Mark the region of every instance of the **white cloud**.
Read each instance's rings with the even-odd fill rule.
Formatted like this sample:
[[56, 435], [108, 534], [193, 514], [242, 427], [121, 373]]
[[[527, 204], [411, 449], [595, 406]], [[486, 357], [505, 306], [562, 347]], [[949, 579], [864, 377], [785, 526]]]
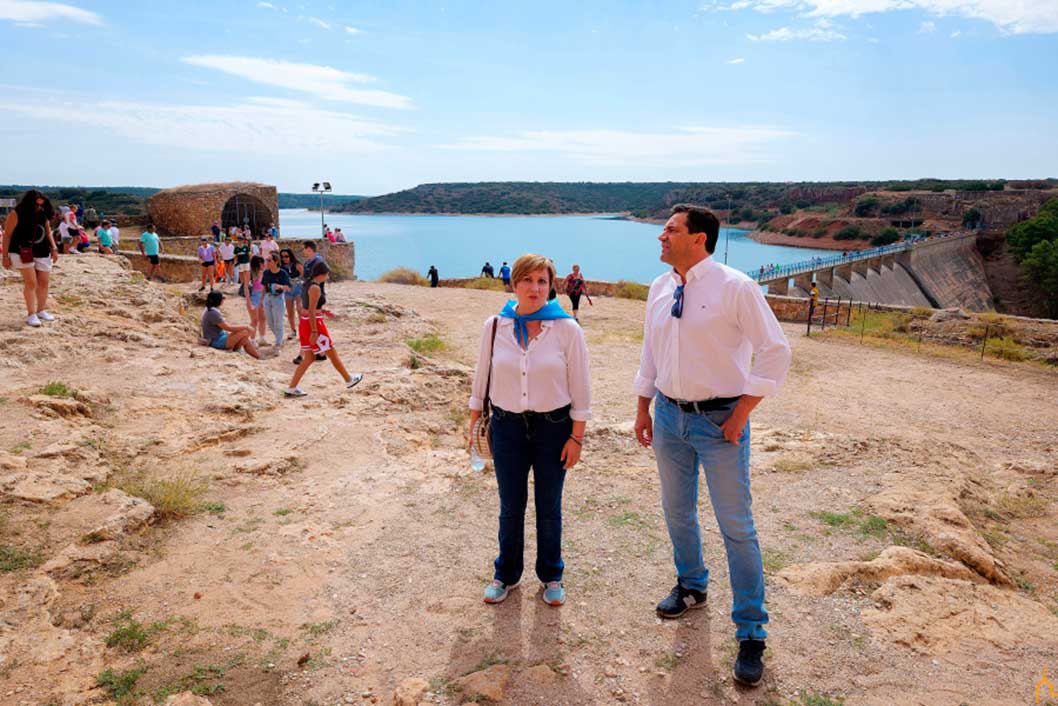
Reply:
[[922, 34], [927, 35], [935, 33], [936, 29], [936, 24], [931, 21], [923, 21], [918, 30], [918, 34]]
[[62, 101], [23, 101], [8, 107], [9, 111], [37, 120], [80, 125], [109, 132], [135, 143], [174, 147], [192, 151], [259, 154], [265, 155], [286, 154], [295, 155], [375, 152], [389, 148], [379, 139], [402, 134], [406, 130], [338, 112], [322, 110], [316, 105], [280, 99], [251, 99], [247, 102], [235, 101], [233, 106], [201, 105], [162, 105], [129, 101], [92, 101], [70, 98]]
[[261, 1], [256, 3], [256, 7], [271, 9], [276, 9], [274, 5], [269, 2]]
[[318, 18], [314, 17], [307, 17], [308, 21], [312, 24], [325, 30], [330, 30], [332, 25]]
[[195, 55], [182, 58], [183, 63], [217, 70], [255, 82], [309, 94], [325, 100], [381, 107], [406, 109], [413, 107], [411, 100], [404, 96], [380, 90], [365, 90], [354, 88], [348, 84], [368, 83], [376, 80], [372, 76], [341, 71], [328, 66], [295, 63], [277, 60], [250, 57], [211, 55]]
[[344, 26], [344, 31], [350, 35], [354, 35], [361, 34], [363, 30], [349, 26]]
[[747, 38], [752, 41], [785, 42], [797, 40], [823, 42], [842, 41], [846, 39], [845, 35], [833, 28], [833, 24], [823, 18], [810, 27], [793, 29], [784, 26], [761, 35], [746, 34]]
[[451, 150], [516, 153], [553, 153], [575, 160], [595, 165], [678, 166], [696, 166], [768, 161], [768, 156], [761, 150], [766, 143], [791, 137], [796, 133], [772, 127], [719, 127], [685, 126], [669, 132], [647, 133], [608, 129], [541, 131], [525, 131], [512, 136], [482, 136], [466, 138], [440, 147]]
[[739, 58], [735, 58], [727, 61], [726, 63], [730, 65], [734, 65], [743, 64], [745, 61], [745, 59], [740, 57]]
[[703, 9], [715, 11], [752, 9], [764, 13], [780, 10], [794, 10], [813, 17], [859, 17], [864, 15], [901, 10], [917, 9], [939, 17], [950, 16], [961, 16], [989, 22], [1007, 34], [1058, 33], [1058, 3], [1053, 0], [737, 0], [736, 2], [707, 4]]
[[957, 38], [961, 35], [961, 31], [957, 30], [955, 30], [950, 34], [950, 38]]
[[66, 4], [53, 2], [41, 2], [30, 0], [0, 0], [0, 20], [8, 20], [29, 27], [40, 27], [42, 22], [51, 20], [68, 21], [92, 25], [103, 25], [102, 18], [96, 13]]

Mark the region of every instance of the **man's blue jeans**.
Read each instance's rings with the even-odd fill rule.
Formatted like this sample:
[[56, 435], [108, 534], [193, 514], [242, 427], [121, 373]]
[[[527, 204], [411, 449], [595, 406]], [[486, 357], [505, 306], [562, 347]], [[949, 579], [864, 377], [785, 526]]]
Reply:
[[769, 620], [764, 606], [765, 590], [761, 554], [753, 521], [749, 474], [750, 428], [748, 421], [737, 446], [724, 439], [720, 426], [734, 408], [734, 403], [720, 410], [701, 413], [687, 413], [660, 394], [656, 397], [653, 431], [653, 446], [659, 470], [663, 509], [673, 549], [678, 581], [683, 587], [700, 591], [708, 589], [709, 572], [704, 565], [698, 516], [698, 466], [703, 466], [710, 498], [726, 549], [733, 599], [732, 619], [736, 625], [736, 639], [764, 639], [767, 634], [763, 626]]
[[569, 406], [548, 413], [513, 414], [494, 407], [490, 425], [493, 457], [500, 499], [499, 530], [498, 535], [500, 552], [495, 561], [494, 578], [508, 585], [519, 582], [523, 569], [525, 511], [528, 498], [528, 477], [531, 466], [534, 476], [534, 496], [536, 512], [537, 544], [536, 573], [541, 582], [561, 581], [564, 568], [561, 552], [562, 515], [561, 506], [565, 472], [561, 459], [562, 448], [573, 432]]

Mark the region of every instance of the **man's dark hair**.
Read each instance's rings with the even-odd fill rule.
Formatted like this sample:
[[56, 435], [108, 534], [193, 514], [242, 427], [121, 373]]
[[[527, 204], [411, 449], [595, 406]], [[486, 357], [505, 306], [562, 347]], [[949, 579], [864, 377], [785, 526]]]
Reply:
[[306, 240], [301, 244], [305, 248], [309, 248], [315, 252], [317, 250], [316, 243], [310, 240]]
[[222, 292], [216, 291], [212, 291], [207, 294], [206, 301], [206, 308], [216, 308], [222, 303], [224, 296]]
[[692, 234], [699, 233], [706, 233], [706, 251], [712, 255], [718, 241], [720, 224], [715, 214], [707, 208], [688, 204], [679, 204], [672, 207], [670, 214], [685, 213], [688, 232]]

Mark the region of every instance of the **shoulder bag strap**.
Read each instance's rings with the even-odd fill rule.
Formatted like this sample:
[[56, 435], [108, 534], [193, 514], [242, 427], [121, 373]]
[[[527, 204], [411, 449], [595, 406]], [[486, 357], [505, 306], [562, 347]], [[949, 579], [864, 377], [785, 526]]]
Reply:
[[498, 317], [494, 317], [492, 329], [489, 359], [489, 365], [486, 380], [486, 387], [485, 396], [483, 402], [483, 415], [488, 415], [491, 406], [490, 393], [491, 373], [492, 361], [494, 350], [498, 321]]

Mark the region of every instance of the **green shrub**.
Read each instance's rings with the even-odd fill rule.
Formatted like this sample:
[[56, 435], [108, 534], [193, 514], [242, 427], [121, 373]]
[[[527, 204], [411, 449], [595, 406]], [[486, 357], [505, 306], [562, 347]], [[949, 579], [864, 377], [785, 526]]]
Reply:
[[18, 547], [6, 546], [0, 545], [0, 573], [6, 573], [31, 568], [35, 568], [44, 562], [44, 558], [38, 551], [28, 551]]
[[96, 677], [97, 684], [105, 689], [113, 699], [120, 701], [131, 694], [137, 682], [147, 671], [145, 667], [118, 672], [108, 669]]
[[48, 383], [39, 390], [40, 394], [50, 396], [71, 398], [75, 396], [72, 388], [71, 388], [63, 382], [53, 381]]
[[1026, 360], [1029, 356], [1027, 351], [1010, 337], [994, 337], [989, 339], [986, 345], [986, 352], [990, 355], [1003, 359], [1017, 362]]
[[186, 472], [168, 477], [159, 477], [142, 472], [124, 479], [116, 485], [127, 494], [146, 499], [155, 509], [160, 519], [177, 519], [190, 516], [203, 509], [202, 499], [208, 488], [208, 482], [191, 473]]
[[431, 333], [422, 337], [413, 339], [409, 339], [405, 342], [415, 353], [422, 354], [427, 354], [442, 350], [445, 346], [445, 342], [435, 334]]
[[502, 280], [493, 278], [484, 277], [480, 277], [463, 284], [464, 288], [479, 290], [504, 291], [504, 286]]
[[853, 240], [861, 238], [862, 234], [861, 230], [855, 226], [848, 226], [841, 229], [834, 237], [835, 240]]
[[854, 214], [858, 217], [866, 217], [872, 215], [876, 210], [880, 203], [878, 197], [870, 196], [861, 199], [857, 202], [854, 208]]
[[784, 215], [788, 215], [794, 212], [794, 205], [788, 202], [783, 202], [780, 206], [780, 213]]
[[646, 301], [648, 297], [649, 286], [638, 283], [621, 280], [616, 283], [614, 295], [621, 298], [632, 299]]
[[876, 246], [883, 246], [897, 242], [901, 239], [899, 233], [896, 228], [888, 227], [884, 229], [870, 240], [870, 244]]
[[384, 273], [378, 278], [378, 282], [420, 286], [430, 286], [425, 277], [419, 273], [409, 268], [399, 267]]

